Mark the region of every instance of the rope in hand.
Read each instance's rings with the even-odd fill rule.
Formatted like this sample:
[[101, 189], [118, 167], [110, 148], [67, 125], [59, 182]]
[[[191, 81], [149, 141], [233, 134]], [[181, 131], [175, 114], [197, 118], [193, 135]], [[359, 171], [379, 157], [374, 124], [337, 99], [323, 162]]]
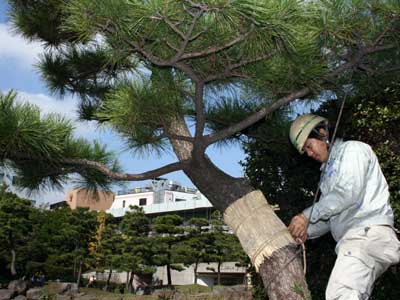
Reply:
[[[302, 250], [303, 254], [303, 270], [304, 276], [306, 273], [306, 255], [305, 240], [304, 242], [297, 237], [295, 241], [299, 244], [299, 249], [295, 252], [293, 256], [289, 258], [285, 264], [278, 271], [274, 273], [271, 280], [270, 280], [265, 288], [268, 289], [272, 282], [274, 282], [277, 277], [297, 256]], [[314, 197], [309, 216], [308, 215], [308, 220], [310, 220], [312, 215], [315, 204], [318, 198], [321, 184], [327, 167], [327, 163], [325, 163], [323, 167]], [[334, 130], [331, 141], [332, 146], [335, 140], [338, 128], [342, 115], [347, 96], [348, 96], [348, 92], [346, 92], [342, 102], [336, 122]], [[329, 158], [332, 148], [333, 147], [328, 147], [328, 158]], [[310, 222], [308, 221], [305, 228], [307, 232]]]

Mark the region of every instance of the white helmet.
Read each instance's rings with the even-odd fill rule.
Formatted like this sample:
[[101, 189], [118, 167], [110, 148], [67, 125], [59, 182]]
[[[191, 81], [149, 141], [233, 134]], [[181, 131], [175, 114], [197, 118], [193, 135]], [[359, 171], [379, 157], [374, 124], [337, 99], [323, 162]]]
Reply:
[[326, 118], [311, 114], [306, 114], [298, 117], [292, 124], [290, 130], [290, 139], [295, 148], [302, 154], [304, 153], [303, 147], [309, 135], [314, 128], [322, 122], [326, 125], [328, 124], [328, 120]]

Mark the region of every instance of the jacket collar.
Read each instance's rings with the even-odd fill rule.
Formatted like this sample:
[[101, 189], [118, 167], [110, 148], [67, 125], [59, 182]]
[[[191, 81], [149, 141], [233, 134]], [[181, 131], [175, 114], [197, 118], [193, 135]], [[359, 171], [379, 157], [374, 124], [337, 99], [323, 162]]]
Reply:
[[[331, 147], [329, 154], [328, 161], [327, 161], [329, 166], [329, 164], [331, 159], [336, 156], [336, 155], [343, 144], [344, 143], [343, 139], [339, 138], [337, 138]], [[326, 162], [325, 162], [321, 164], [320, 171], [321, 171], [324, 169]]]

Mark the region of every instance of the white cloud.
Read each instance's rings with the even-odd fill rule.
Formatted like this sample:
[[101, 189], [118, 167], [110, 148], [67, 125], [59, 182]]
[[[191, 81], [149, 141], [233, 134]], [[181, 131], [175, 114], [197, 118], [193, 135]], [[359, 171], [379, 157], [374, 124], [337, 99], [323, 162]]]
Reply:
[[12, 27], [10, 23], [0, 23], [0, 59], [8, 62], [10, 59], [15, 60], [18, 67], [30, 68], [34, 64], [38, 61], [38, 55], [44, 51], [44, 47], [40, 43], [36, 42], [30, 42], [25, 39], [21, 36], [14, 33]]
[[77, 119], [76, 108], [77, 99], [71, 97], [60, 100], [50, 96], [41, 93], [37, 94], [28, 93], [23, 91], [18, 91], [18, 100], [22, 102], [28, 102], [40, 107], [42, 114], [56, 113], [60, 114], [70, 119]]

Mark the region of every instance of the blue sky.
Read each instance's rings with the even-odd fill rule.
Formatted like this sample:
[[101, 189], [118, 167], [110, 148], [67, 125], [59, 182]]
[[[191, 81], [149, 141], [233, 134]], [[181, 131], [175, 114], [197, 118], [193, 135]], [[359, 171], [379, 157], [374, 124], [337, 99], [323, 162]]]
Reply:
[[[37, 105], [45, 112], [56, 112], [61, 113], [72, 119], [76, 119], [75, 107], [76, 99], [67, 96], [62, 100], [49, 93], [37, 70], [34, 66], [43, 48], [39, 43], [30, 43], [14, 33], [7, 17], [7, 4], [5, 0], [0, 0], [0, 91], [4, 93], [12, 89], [18, 91], [21, 101], [28, 101]], [[124, 147], [120, 139], [112, 133], [97, 129], [94, 124], [76, 122], [76, 135], [92, 140], [97, 139], [108, 145], [109, 148], [119, 153], [121, 164], [126, 172], [137, 173], [150, 170], [175, 161], [175, 157], [172, 153], [159, 157], [133, 157], [131, 153], [121, 151]], [[230, 146], [225, 148], [211, 147], [207, 153], [217, 166], [234, 177], [243, 176], [243, 171], [238, 162], [244, 158], [243, 152], [239, 146]], [[36, 195], [32, 198], [42, 202], [53, 202], [65, 199], [65, 191], [71, 189], [72, 185], [67, 185], [64, 192], [52, 192]], [[164, 176], [171, 180], [177, 180], [185, 186], [193, 186], [192, 182], [181, 172], [174, 172]], [[128, 182], [128, 187], [145, 186], [148, 182]]]

